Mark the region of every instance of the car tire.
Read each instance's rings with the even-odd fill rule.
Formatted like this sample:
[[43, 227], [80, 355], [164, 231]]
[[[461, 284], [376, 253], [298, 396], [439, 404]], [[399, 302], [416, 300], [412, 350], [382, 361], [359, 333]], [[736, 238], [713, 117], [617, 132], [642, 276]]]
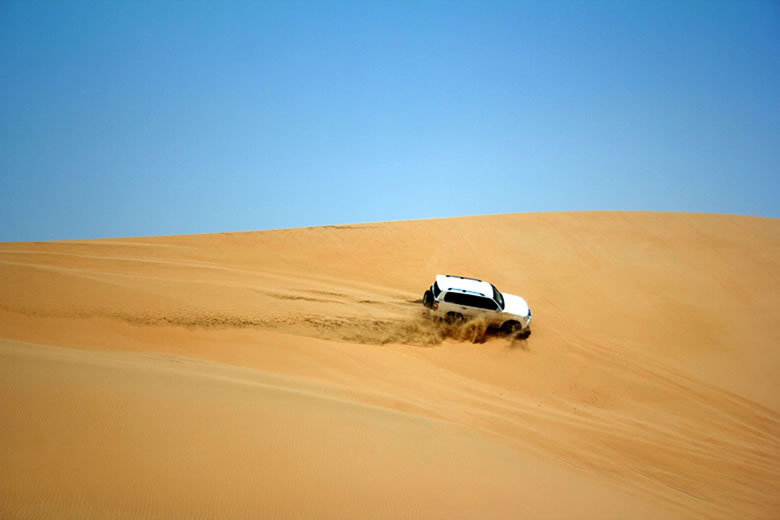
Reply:
[[521, 330], [523, 326], [519, 322], [515, 321], [506, 321], [502, 326], [502, 330], [507, 334], [513, 334]]
[[449, 324], [461, 323], [465, 321], [465, 319], [463, 315], [459, 313], [455, 312], [448, 312], [445, 317], [445, 321]]
[[433, 294], [431, 290], [427, 290], [424, 294], [422, 301], [423, 305], [428, 308], [432, 308], [433, 307], [434, 299]]

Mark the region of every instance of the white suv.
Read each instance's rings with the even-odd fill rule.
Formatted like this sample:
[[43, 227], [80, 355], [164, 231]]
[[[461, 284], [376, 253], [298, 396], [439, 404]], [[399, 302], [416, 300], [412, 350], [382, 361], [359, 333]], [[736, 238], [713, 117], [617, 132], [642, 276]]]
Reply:
[[486, 320], [490, 326], [499, 327], [510, 333], [519, 332], [526, 335], [530, 334], [531, 311], [526, 301], [521, 297], [500, 292], [493, 284], [477, 279], [448, 275], [437, 275], [434, 284], [424, 294], [423, 303], [433, 314], [450, 322], [478, 318]]

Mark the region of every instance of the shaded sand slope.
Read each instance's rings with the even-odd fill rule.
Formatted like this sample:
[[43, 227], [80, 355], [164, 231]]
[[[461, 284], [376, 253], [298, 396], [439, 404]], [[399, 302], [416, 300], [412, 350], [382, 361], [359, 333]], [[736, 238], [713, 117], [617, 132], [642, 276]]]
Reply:
[[[266, 511], [308, 516], [315, 510], [338, 517], [367, 515], [454, 517], [612, 517], [776, 518], [780, 511], [780, 319], [780, 221], [734, 216], [637, 213], [561, 213], [493, 216], [229, 234], [46, 243], [0, 243], [0, 333], [3, 359], [0, 372], [5, 430], [0, 447], [0, 494], [11, 497], [2, 512], [21, 517], [27, 511], [73, 514], [148, 516], [178, 512], [239, 516]], [[417, 301], [437, 271], [476, 276], [526, 297], [534, 311], [533, 334], [527, 341], [499, 337], [474, 323], [446, 334], [423, 318]]]
[[[499, 443], [478, 438], [462, 430], [411, 415], [359, 404], [330, 388], [267, 373], [187, 359], [162, 356], [90, 353], [18, 343], [0, 343], [4, 394], [13, 398], [0, 412], [6, 436], [13, 438], [14, 450], [3, 453], [3, 471], [14, 474], [14, 479], [3, 479], [3, 518], [46, 515], [85, 518], [152, 516], [158, 517], [225, 518], [259, 517], [360, 518], [370, 517], [477, 518], [482, 516], [552, 518], [586, 510], [600, 517], [621, 518], [636, 508], [635, 501], [591, 480], [573, 478], [570, 472], [545, 465]], [[575, 483], [566, 502], [557, 502], [556, 484]], [[46, 468], [30, 468], [32, 462], [45, 462]]]

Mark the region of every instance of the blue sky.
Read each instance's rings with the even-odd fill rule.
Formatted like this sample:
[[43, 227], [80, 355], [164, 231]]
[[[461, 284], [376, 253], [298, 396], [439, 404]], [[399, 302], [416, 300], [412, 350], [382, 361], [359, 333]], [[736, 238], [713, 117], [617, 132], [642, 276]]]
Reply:
[[44, 2], [3, 0], [0, 11], [0, 240], [40, 240], [231, 231], [512, 212], [587, 210], [643, 210], [730, 213], [780, 218], [780, 5], [775, 1], [640, 1], [460, 2], [456, 1], [334, 2], [226, 2], [164, 1]]

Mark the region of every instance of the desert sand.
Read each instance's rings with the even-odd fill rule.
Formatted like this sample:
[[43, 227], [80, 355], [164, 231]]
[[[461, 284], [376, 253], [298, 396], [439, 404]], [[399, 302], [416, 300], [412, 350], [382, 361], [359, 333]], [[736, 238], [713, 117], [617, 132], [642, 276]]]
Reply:
[[[0, 243], [0, 518], [780, 518], [780, 220], [722, 215], [627, 212], [584, 212], [504, 215], [221, 234], [30, 243]], [[478, 277], [526, 298], [533, 310], [532, 335], [526, 340], [503, 336], [474, 323], [446, 331], [424, 317], [419, 300], [438, 272]]]

